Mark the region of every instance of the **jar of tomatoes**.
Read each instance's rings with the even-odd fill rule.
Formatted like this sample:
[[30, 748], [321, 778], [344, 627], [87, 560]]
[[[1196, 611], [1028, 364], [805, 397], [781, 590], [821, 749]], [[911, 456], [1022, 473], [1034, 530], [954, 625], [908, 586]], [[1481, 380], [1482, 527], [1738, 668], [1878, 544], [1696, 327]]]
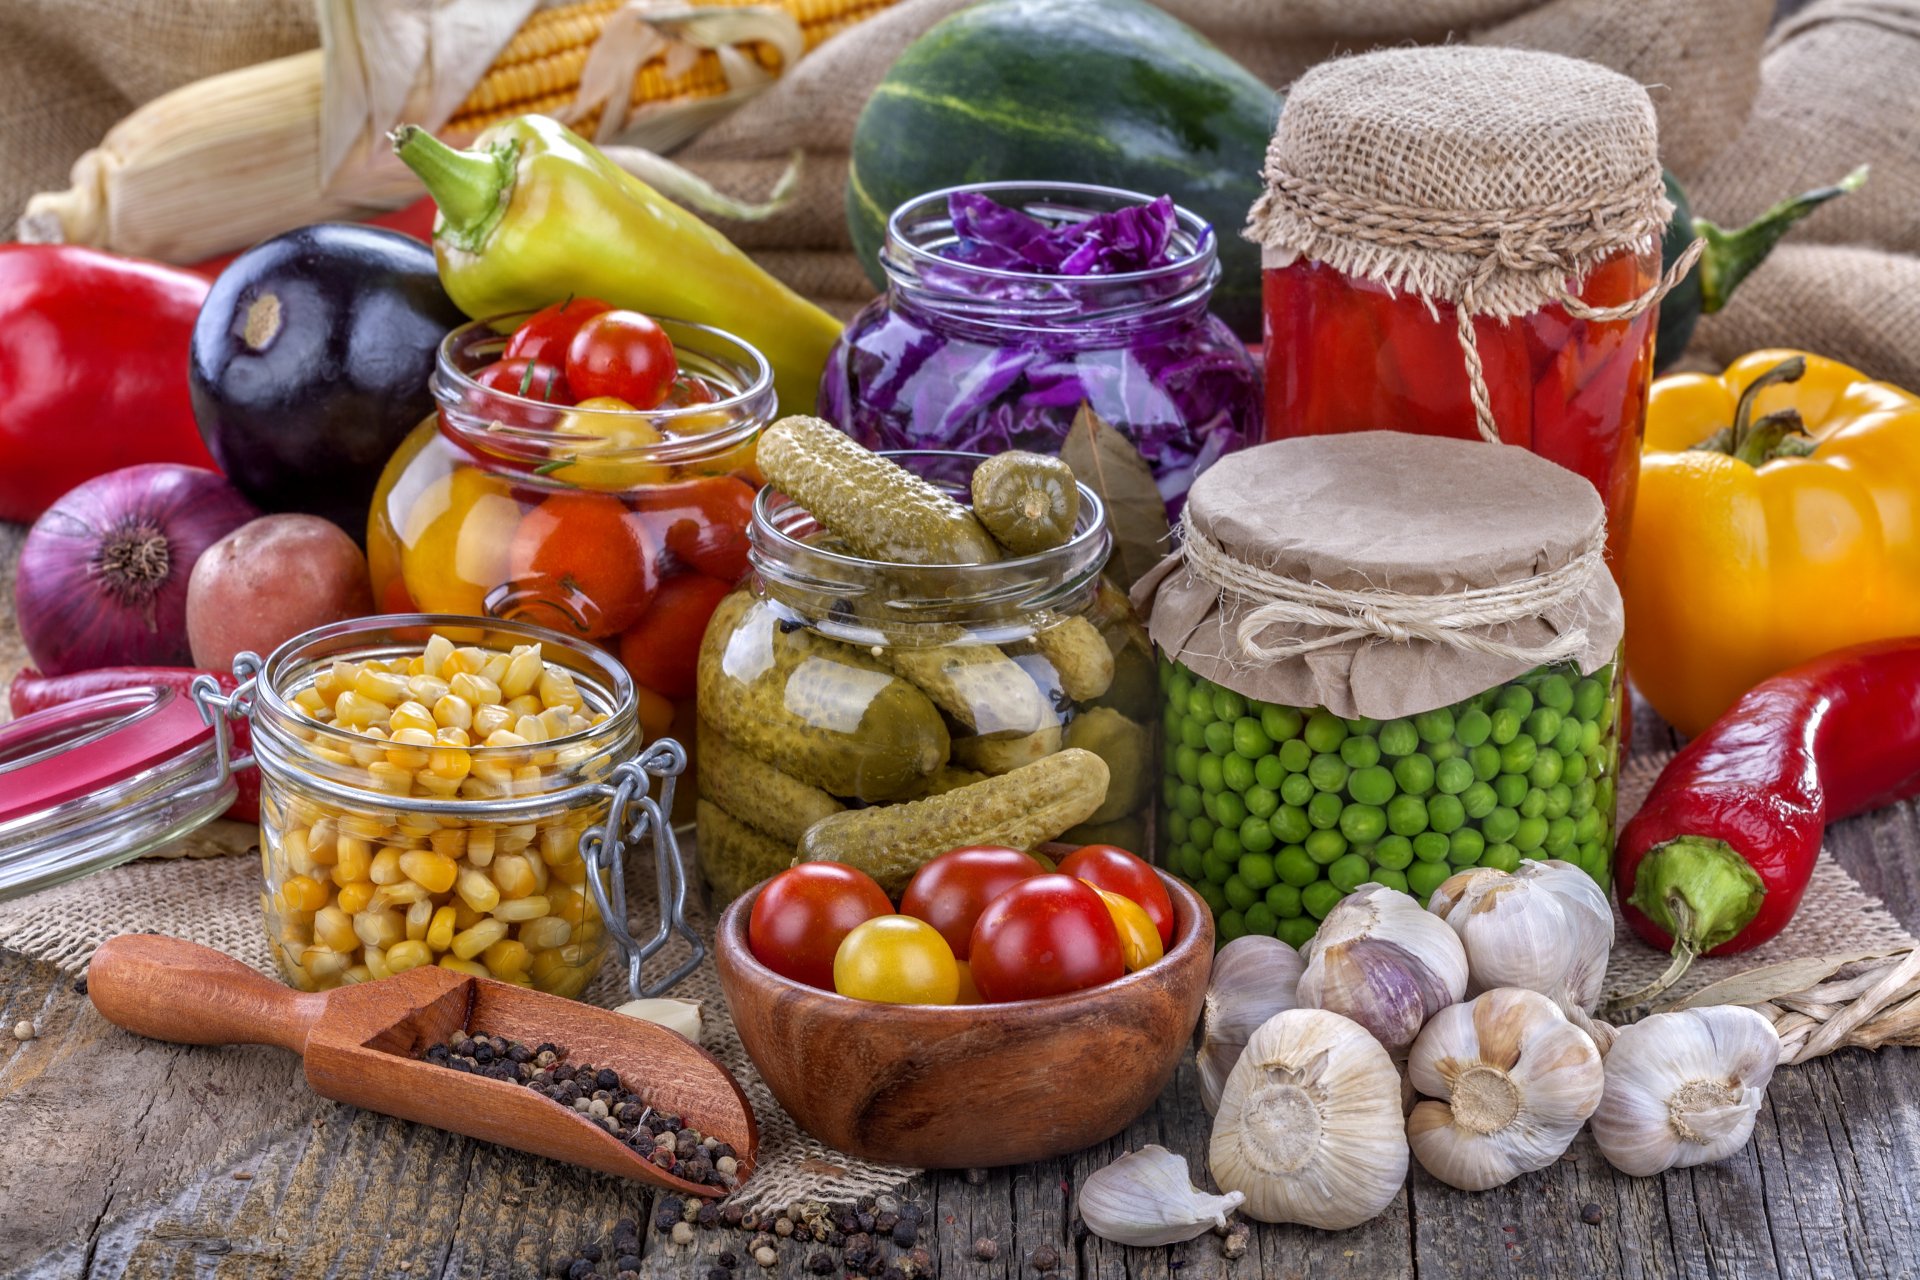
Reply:
[[690, 728], [697, 648], [713, 608], [747, 572], [747, 526], [759, 480], [754, 447], [776, 404], [769, 365], [752, 346], [709, 326], [662, 318], [656, 322], [670, 340], [678, 374], [660, 406], [640, 411], [606, 397], [560, 404], [539, 371], [518, 383], [496, 377], [511, 334], [527, 316], [506, 316], [458, 328], [443, 341], [431, 386], [439, 408], [402, 443], [380, 478], [369, 519], [368, 548], [375, 598], [386, 612], [421, 611], [526, 621], [613, 651], [631, 671], [640, 724], [648, 741], [671, 732], [677, 713]]
[[1658, 299], [1672, 283], [1660, 274], [1660, 240], [1672, 208], [1664, 195], [1651, 101], [1639, 84], [1599, 66], [1549, 54], [1490, 48], [1395, 49], [1321, 64], [1290, 91], [1267, 159], [1268, 190], [1254, 210], [1249, 234], [1263, 245], [1267, 439], [1382, 429], [1518, 444], [1584, 476], [1607, 506], [1613, 559], [1629, 526], [1652, 369]]

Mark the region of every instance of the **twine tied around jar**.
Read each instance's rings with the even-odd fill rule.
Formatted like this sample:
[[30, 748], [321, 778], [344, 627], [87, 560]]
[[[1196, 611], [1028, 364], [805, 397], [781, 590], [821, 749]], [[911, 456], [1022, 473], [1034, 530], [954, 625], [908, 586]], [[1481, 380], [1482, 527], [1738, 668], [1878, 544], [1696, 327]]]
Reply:
[[[1604, 527], [1570, 560], [1538, 574], [1490, 586], [1437, 594], [1404, 593], [1384, 588], [1336, 588], [1275, 573], [1245, 562], [1222, 548], [1196, 526], [1190, 505], [1180, 517], [1180, 543], [1188, 572], [1221, 591], [1232, 593], [1257, 606], [1240, 615], [1234, 637], [1246, 659], [1267, 664], [1370, 637], [1396, 642], [1423, 641], [1533, 667], [1568, 660], [1585, 651], [1590, 640], [1585, 627], [1572, 627], [1539, 644], [1515, 644], [1483, 634], [1486, 629], [1539, 617], [1580, 599], [1590, 590], [1596, 574], [1606, 574]], [[1259, 634], [1273, 626], [1321, 628], [1322, 634], [1294, 637], [1274, 645], [1261, 642]]]

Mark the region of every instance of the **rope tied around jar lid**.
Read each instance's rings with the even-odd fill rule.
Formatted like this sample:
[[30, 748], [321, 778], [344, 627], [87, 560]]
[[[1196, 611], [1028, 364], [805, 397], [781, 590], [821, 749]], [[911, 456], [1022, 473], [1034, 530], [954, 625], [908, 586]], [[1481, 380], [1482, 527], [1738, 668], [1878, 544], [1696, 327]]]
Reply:
[[[1524, 621], [1581, 600], [1597, 574], [1606, 573], [1604, 525], [1569, 561], [1532, 576], [1492, 586], [1439, 594], [1410, 594], [1382, 588], [1334, 588], [1272, 572], [1235, 558], [1196, 526], [1190, 505], [1180, 516], [1181, 545], [1187, 571], [1216, 588], [1255, 604], [1235, 626], [1235, 641], [1248, 659], [1269, 664], [1369, 637], [1404, 643], [1418, 640], [1532, 666], [1562, 662], [1584, 651], [1589, 638], [1584, 627], [1573, 627], [1538, 645], [1515, 644], [1481, 634], [1485, 628]], [[1323, 628], [1324, 635], [1298, 637], [1270, 646], [1257, 638], [1273, 625]]]

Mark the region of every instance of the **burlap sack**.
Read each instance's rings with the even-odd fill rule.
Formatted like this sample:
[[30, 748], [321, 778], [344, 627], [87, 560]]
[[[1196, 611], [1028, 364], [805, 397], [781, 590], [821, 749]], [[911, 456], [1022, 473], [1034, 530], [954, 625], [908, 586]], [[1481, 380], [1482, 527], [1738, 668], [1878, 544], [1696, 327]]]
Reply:
[[1859, 163], [1871, 163], [1873, 173], [1863, 189], [1820, 208], [1792, 232], [1795, 241], [1866, 245], [1920, 253], [1920, 0], [1819, 0], [1775, 31], [1760, 69], [1761, 83], [1751, 116], [1689, 188], [1695, 211], [1725, 226], [1739, 225], [1783, 197], [1833, 182]]
[[1903, 387], [1920, 389], [1920, 255], [1886, 252], [1875, 248], [1787, 243], [1778, 248], [1739, 289], [1722, 312], [1704, 317], [1688, 350], [1709, 356], [1716, 370], [1748, 351], [1768, 347], [1800, 348], [1824, 354]]

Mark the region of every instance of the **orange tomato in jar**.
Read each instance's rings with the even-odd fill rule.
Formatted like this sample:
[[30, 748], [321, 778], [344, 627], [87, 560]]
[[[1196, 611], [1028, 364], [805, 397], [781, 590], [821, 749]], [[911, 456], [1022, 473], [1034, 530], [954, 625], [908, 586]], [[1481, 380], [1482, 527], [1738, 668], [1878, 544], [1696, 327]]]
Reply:
[[512, 542], [524, 510], [503, 479], [470, 466], [457, 466], [425, 487], [413, 504], [400, 533], [402, 574], [407, 594], [422, 609], [429, 612], [484, 616], [487, 593], [509, 576]]
[[607, 494], [562, 491], [546, 498], [522, 519], [509, 547], [509, 578], [487, 597], [489, 611], [496, 616], [519, 619], [587, 638], [601, 638], [624, 631], [648, 611], [658, 586], [657, 542], [620, 500]]

